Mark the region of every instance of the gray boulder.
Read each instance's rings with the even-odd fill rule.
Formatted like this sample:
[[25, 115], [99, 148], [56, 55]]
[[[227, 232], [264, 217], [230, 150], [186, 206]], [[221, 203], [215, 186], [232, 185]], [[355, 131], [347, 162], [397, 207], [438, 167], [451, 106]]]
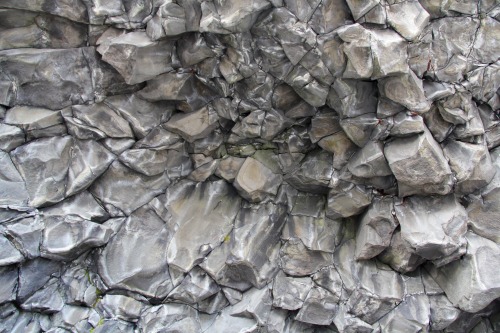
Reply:
[[453, 262], [445, 266], [441, 267], [427, 266], [431, 275], [445, 292], [449, 300], [457, 307], [465, 311], [472, 312], [480, 311], [488, 305], [495, 299], [499, 297], [500, 287], [495, 273], [488, 269], [500, 260], [500, 248], [498, 244], [470, 232], [465, 235], [468, 243], [466, 255], [461, 259]]
[[97, 50], [102, 56], [102, 59], [112, 65], [124, 78], [126, 83], [130, 84], [134, 84], [146, 81], [155, 77], [172, 69], [170, 60], [173, 46], [171, 41], [151, 41], [145, 32], [140, 32], [136, 31], [121, 35], [115, 38], [109, 39], [101, 42]]
[[434, 260], [453, 255], [457, 251], [467, 243], [464, 237], [467, 230], [467, 213], [464, 207], [460, 205], [453, 195], [439, 197], [434, 197], [430, 196], [424, 197], [413, 196], [407, 198], [400, 204], [395, 205], [396, 216], [401, 226], [401, 236], [407, 242], [414, 253], [428, 260]]
[[291, 277], [287, 277], [282, 271], [275, 277], [272, 290], [273, 300], [273, 306], [289, 310], [296, 310], [302, 307], [307, 296], [313, 286], [312, 280], [308, 277], [301, 278]]
[[270, 169], [254, 158], [248, 157], [241, 166], [234, 181], [234, 185], [242, 197], [243, 197], [251, 202], [258, 202], [263, 200], [267, 197], [272, 196], [277, 194], [278, 188], [281, 184], [282, 179], [281, 175], [276, 174]]
[[443, 195], [449, 193], [452, 189], [452, 175], [451, 170], [441, 148], [431, 135], [429, 131], [424, 131], [424, 133], [419, 135], [408, 138], [398, 138], [386, 144], [384, 150], [385, 155], [392, 171], [398, 182], [399, 192], [400, 197], [415, 194], [439, 194]]

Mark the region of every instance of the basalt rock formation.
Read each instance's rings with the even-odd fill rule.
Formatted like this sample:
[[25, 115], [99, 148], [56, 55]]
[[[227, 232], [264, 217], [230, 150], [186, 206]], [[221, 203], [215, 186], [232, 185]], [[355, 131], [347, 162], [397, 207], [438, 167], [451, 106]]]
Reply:
[[239, 333], [463, 332], [490, 333], [500, 331], [500, 3], [495, 0], [1, 0], [0, 5], [0, 332]]

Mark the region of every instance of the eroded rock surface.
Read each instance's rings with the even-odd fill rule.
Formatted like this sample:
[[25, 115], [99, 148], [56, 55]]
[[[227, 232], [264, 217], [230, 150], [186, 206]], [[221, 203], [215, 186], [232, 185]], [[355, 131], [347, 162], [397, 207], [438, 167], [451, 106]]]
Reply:
[[500, 147], [500, 5], [498, 1], [414, 0], [5, 0], [0, 2], [0, 332], [123, 332], [244, 333], [495, 332], [500, 330], [500, 287], [497, 269], [500, 264]]

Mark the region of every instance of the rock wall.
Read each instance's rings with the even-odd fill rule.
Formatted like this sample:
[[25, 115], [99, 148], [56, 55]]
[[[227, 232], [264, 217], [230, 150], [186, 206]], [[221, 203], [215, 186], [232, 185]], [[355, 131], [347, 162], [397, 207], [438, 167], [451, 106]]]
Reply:
[[264, 333], [341, 332], [500, 332], [500, 61], [500, 3], [494, 0], [106, 0], [1, 0], [0, 13], [0, 332], [156, 332], [211, 333], [260, 332]]

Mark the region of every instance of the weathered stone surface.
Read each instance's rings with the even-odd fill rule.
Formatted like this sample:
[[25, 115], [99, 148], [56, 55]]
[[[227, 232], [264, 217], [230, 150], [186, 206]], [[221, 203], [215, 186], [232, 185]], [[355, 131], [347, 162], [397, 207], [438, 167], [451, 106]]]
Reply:
[[128, 84], [134, 84], [146, 81], [155, 77], [172, 69], [170, 61], [172, 49], [172, 43], [168, 41], [151, 41], [145, 32], [132, 32], [110, 39], [108, 39], [102, 42], [96, 50], [102, 55], [102, 59], [112, 65], [124, 78]]
[[8, 239], [8, 238], [2, 235], [0, 238], [1, 249], [0, 256], [0, 264], [1, 266], [5, 266], [21, 262], [24, 260], [24, 257]]
[[190, 306], [176, 303], [169, 303], [145, 308], [140, 317], [138, 322], [138, 326], [142, 331], [147, 332], [161, 331], [163, 329], [167, 329], [172, 328], [175, 332], [175, 328], [183, 327], [184, 330], [188, 333], [197, 333], [201, 331], [198, 315], [197, 311]]
[[23, 129], [29, 139], [34, 138], [52, 136], [57, 136], [66, 134], [66, 128], [63, 123], [63, 119], [60, 111], [54, 111], [41, 108], [35, 108], [23, 106], [17, 106], [7, 110], [4, 120], [6, 124], [14, 125]]
[[273, 306], [289, 310], [296, 310], [301, 308], [309, 292], [313, 286], [313, 281], [309, 278], [300, 278], [288, 277], [281, 271], [275, 278], [273, 286]]
[[[99, 274], [109, 289], [120, 288], [137, 292], [152, 298], [163, 298], [169, 293], [173, 286], [168, 273], [168, 266], [165, 254], [172, 236], [173, 224], [167, 224], [150, 208], [144, 206], [133, 213], [125, 222], [120, 229], [101, 252], [97, 261]], [[147, 237], [148, 241], [143, 240]]]
[[364, 1], [354, 0], [348, 0], [346, 1], [352, 13], [355, 20], [357, 20], [367, 13], [380, 2], [377, 0]]
[[[340, 221], [327, 218], [322, 215], [317, 217], [302, 215], [290, 215], [283, 230], [282, 238], [286, 240], [293, 238], [299, 238], [308, 249], [327, 252], [333, 252], [340, 241], [342, 226]], [[323, 204], [325, 202], [319, 201]]]
[[175, 114], [165, 125], [166, 129], [171, 130], [171, 131], [180, 135], [185, 139], [190, 142], [204, 137], [213, 131], [218, 125], [218, 116], [212, 108], [205, 107], [197, 111], [184, 114], [182, 113]]
[[439, 197], [420, 197], [414, 196], [405, 198], [404, 202], [395, 205], [396, 216], [401, 225], [401, 235], [404, 240], [407, 241], [413, 251], [420, 256], [429, 260], [433, 260], [449, 256], [467, 243], [464, 237], [467, 230], [467, 214], [464, 207], [459, 204], [453, 195]]
[[[166, 194], [160, 200], [169, 214], [168, 223], [176, 225], [171, 240], [166, 252], [166, 257], [171, 269], [187, 272], [195, 265], [201, 262], [204, 257], [224, 240], [233, 227], [233, 221], [238, 211], [241, 199], [235, 194], [230, 185], [223, 181], [200, 183], [195, 183], [187, 181], [183, 181], [173, 186], [169, 187]], [[205, 202], [204, 198], [211, 198]]]
[[392, 311], [380, 321], [380, 327], [382, 332], [394, 332], [398, 331], [405, 332], [420, 332], [427, 329], [429, 325], [430, 306], [428, 297], [424, 294], [419, 294], [415, 295], [411, 295], [406, 298]]
[[[93, 101], [93, 78], [87, 63], [87, 57], [92, 56], [93, 49], [69, 49], [65, 50], [49, 49], [44, 50], [32, 49], [13, 49], [0, 51], [0, 60], [3, 70], [0, 80], [1, 104], [13, 106], [17, 104], [31, 105], [53, 109], [61, 109], [72, 104], [78, 104]], [[53, 77], [53, 73], [61, 73], [56, 77], [65, 78], [61, 80]], [[51, 69], [41, 71], [37, 68]]]
[[276, 195], [279, 186], [281, 182], [281, 176], [274, 173], [262, 163], [253, 158], [249, 157], [245, 161], [241, 166], [234, 181], [234, 185], [242, 197], [252, 202], [258, 202], [263, 200], [269, 196]]
[[326, 216], [333, 219], [345, 217], [348, 217], [359, 214], [371, 203], [373, 196], [370, 190], [363, 186], [359, 186], [351, 183], [338, 190], [331, 190], [328, 195], [328, 200], [326, 210]]
[[493, 178], [496, 171], [492, 165], [490, 155], [485, 145], [478, 145], [457, 141], [451, 140], [446, 142], [443, 148], [444, 155], [448, 158], [451, 169], [456, 175], [457, 180], [456, 187], [456, 191], [467, 194], [475, 191], [487, 185]]
[[[422, 7], [418, 1], [403, 1], [405, 2], [400, 2], [389, 5], [387, 9], [387, 19], [389, 24], [400, 34], [409, 41], [413, 41], [419, 36], [426, 25], [428, 24], [430, 17], [429, 13]], [[404, 15], [399, 14], [404, 12]]]
[[381, 199], [375, 199], [361, 218], [359, 224], [356, 237], [356, 252], [355, 254], [357, 259], [369, 259], [375, 257], [387, 247], [390, 245], [393, 231], [397, 227], [398, 223], [393, 214], [394, 212], [393, 198], [383, 198]]
[[27, 205], [30, 199], [25, 183], [25, 181], [15, 166], [8, 153], [0, 151], [0, 205], [28, 206]]
[[94, 247], [105, 245], [113, 234], [113, 230], [107, 226], [98, 224], [90, 221], [77, 218], [65, 217], [67, 218], [54, 217], [44, 219], [45, 225], [43, 232], [43, 238], [40, 250], [42, 257], [58, 260], [70, 260], [74, 259], [85, 251]]
[[431, 329], [436, 330], [444, 329], [446, 328], [457, 319], [460, 313], [459, 309], [455, 308], [445, 295], [435, 295], [433, 296], [429, 296], [430, 314], [430, 325]]
[[64, 191], [70, 158], [70, 152], [73, 141], [71, 136], [55, 137], [39, 139], [28, 144], [20, 147], [11, 152], [12, 160], [26, 183], [26, 188], [30, 197], [29, 204], [36, 207], [46, 204], [56, 203], [64, 199], [65, 195]]
[[[163, 192], [170, 183], [169, 179], [165, 173], [150, 177], [144, 175], [131, 170], [118, 161], [114, 161], [107, 170], [90, 188], [90, 192], [106, 205], [111, 205], [128, 214], [148, 202], [157, 195]], [[134, 191], [128, 191], [132, 187]]]
[[461, 259], [439, 268], [433, 266], [429, 266], [431, 275], [445, 292], [449, 300], [457, 307], [465, 311], [472, 312], [476, 312], [481, 310], [487, 306], [492, 300], [498, 298], [499, 290], [499, 284], [495, 273], [488, 269], [489, 265], [494, 265], [498, 262], [500, 250], [498, 244], [482, 237], [478, 236], [471, 232], [467, 232], [466, 237], [468, 243], [467, 252]]
[[369, 141], [366, 145], [353, 156], [352, 156], [347, 165], [347, 167], [352, 174], [358, 177], [370, 178], [371, 177], [387, 176], [392, 174], [392, 172], [388, 165], [384, 155], [382, 142], [378, 141]]
[[494, 241], [498, 243], [500, 240], [500, 229], [495, 217], [499, 210], [498, 201], [500, 180], [499, 163], [500, 162], [499, 155], [500, 151], [497, 147], [491, 154], [496, 171], [495, 175], [491, 182], [480, 191], [479, 195], [475, 196], [470, 196], [470, 203], [467, 207], [467, 211], [469, 219], [469, 224], [476, 234]]
[[282, 246], [281, 251], [281, 267], [286, 274], [294, 276], [303, 276], [313, 274], [321, 268], [332, 264], [333, 258], [331, 254], [325, 252], [308, 250], [299, 239], [291, 239]]
[[328, 325], [332, 322], [338, 306], [337, 304], [338, 298], [326, 289], [319, 287], [313, 287], [307, 296], [301, 309], [295, 317], [296, 320], [303, 322], [319, 325]]
[[0, 282], [1, 280], [0, 289], [0, 303], [3, 303], [15, 300], [18, 286], [18, 269], [14, 266], [6, 266], [0, 268]]
[[452, 189], [452, 173], [447, 161], [440, 147], [428, 130], [423, 132], [425, 133], [407, 138], [399, 138], [386, 144], [384, 150], [385, 155], [392, 171], [398, 182], [399, 192], [400, 197], [415, 194], [439, 194], [443, 195], [449, 193]]
[[423, 113], [429, 110], [431, 105], [425, 96], [422, 82], [412, 71], [408, 71], [410, 73], [401, 75], [383, 78], [379, 80], [378, 86], [382, 96], [403, 106], [412, 111], [419, 113]]
[[396, 271], [403, 273], [414, 271], [418, 266], [425, 262], [425, 259], [419, 256], [412, 250], [407, 242], [403, 239], [401, 235], [401, 231], [398, 229], [394, 231], [391, 240], [390, 245], [379, 255], [379, 259], [383, 262], [387, 264]]
[[318, 150], [308, 153], [300, 162], [300, 166], [288, 174], [283, 178], [290, 184], [299, 190], [306, 192], [319, 193], [326, 193], [333, 171], [333, 158], [331, 154], [325, 151]]

